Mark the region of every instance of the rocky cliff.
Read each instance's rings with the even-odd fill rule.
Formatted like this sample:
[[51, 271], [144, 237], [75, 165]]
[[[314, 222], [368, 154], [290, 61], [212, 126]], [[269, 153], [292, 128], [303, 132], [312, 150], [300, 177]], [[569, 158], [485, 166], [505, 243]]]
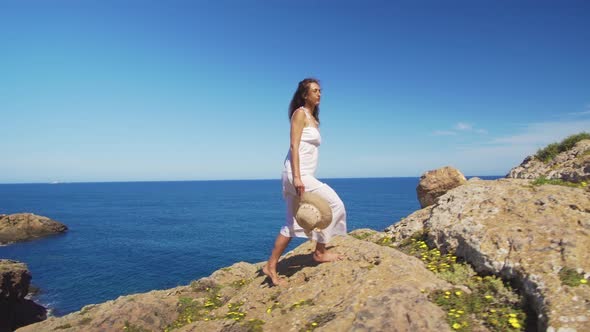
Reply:
[[[400, 244], [415, 234], [422, 233], [428, 243], [444, 252], [452, 252], [469, 263], [480, 273], [500, 276], [512, 282], [527, 298], [538, 318], [538, 331], [558, 331], [564, 329], [583, 331], [590, 330], [590, 288], [584, 284], [590, 275], [590, 194], [582, 188], [575, 188], [553, 185], [532, 186], [528, 180], [503, 179], [494, 181], [475, 180], [449, 191], [438, 199], [437, 204], [414, 213], [386, 230], [394, 244]], [[576, 279], [570, 286], [564, 276], [567, 272]]]
[[25, 298], [29, 291], [31, 274], [26, 265], [23, 263], [11, 260], [0, 259], [0, 331], [12, 331], [16, 328], [40, 321], [46, 318], [46, 309]]
[[588, 182], [590, 179], [590, 139], [578, 141], [573, 148], [560, 153], [549, 162], [544, 162], [540, 160], [534, 155], [526, 157], [522, 163], [510, 170], [506, 177], [510, 178], [529, 179], [536, 179], [542, 177], [549, 179], [558, 179], [576, 183], [584, 181]]
[[[87, 306], [77, 312], [24, 327], [17, 331], [195, 331], [396, 331], [590, 331], [590, 193], [584, 185], [587, 172], [587, 144], [583, 141], [576, 145], [577, 152], [570, 152], [547, 170], [530, 177], [525, 171], [514, 171], [514, 177], [527, 178], [486, 181], [474, 178], [466, 182], [460, 173], [448, 169], [426, 174], [421, 181], [428, 182], [417, 193], [429, 198], [424, 207], [381, 232], [370, 230], [356, 230], [348, 236], [336, 238], [329, 248], [347, 256], [343, 261], [317, 265], [311, 258], [313, 243], [305, 243], [286, 255], [279, 264], [279, 273], [289, 279], [286, 287], [270, 287], [265, 277], [259, 272], [262, 264], [237, 263], [187, 285], [171, 289], [124, 296], [105, 303]], [[544, 185], [528, 180], [542, 175], [577, 182], [576, 186]], [[444, 179], [444, 174], [454, 174], [455, 179]], [[434, 174], [436, 179], [427, 179]]]
[[67, 226], [54, 220], [41, 216], [30, 213], [21, 213], [17, 214], [5, 215], [0, 214], [0, 245], [6, 244], [19, 241], [23, 241], [54, 234], [62, 233], [67, 231]]
[[[532, 186], [528, 180], [506, 179], [487, 181], [474, 179], [441, 195], [434, 205], [418, 211], [388, 228], [385, 232], [357, 231], [333, 241], [331, 249], [346, 254], [346, 260], [317, 266], [311, 259], [312, 243], [306, 243], [287, 255], [280, 263], [279, 272], [290, 280], [287, 287], [269, 287], [259, 272], [260, 264], [238, 263], [188, 285], [173, 289], [126, 296], [102, 304], [89, 306], [78, 312], [25, 327], [18, 331], [97, 331], [129, 329], [157, 331], [167, 330], [190, 331], [299, 331], [303, 330], [432, 331], [458, 330], [487, 331], [519, 330], [584, 331], [590, 329], [590, 287], [586, 284], [590, 270], [590, 195], [585, 189], [550, 185]], [[505, 280], [517, 290], [515, 294], [505, 295], [494, 280], [496, 276]], [[498, 302], [501, 297], [507, 298], [507, 306]], [[458, 300], [472, 296], [466, 305]], [[416, 251], [403, 250], [417, 244]]]

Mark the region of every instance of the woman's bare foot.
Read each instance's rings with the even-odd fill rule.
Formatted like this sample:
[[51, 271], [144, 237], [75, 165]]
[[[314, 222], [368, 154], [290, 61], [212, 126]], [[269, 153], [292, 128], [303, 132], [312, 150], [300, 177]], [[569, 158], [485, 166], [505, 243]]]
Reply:
[[343, 256], [336, 253], [332, 253], [325, 251], [322, 253], [315, 251], [313, 255], [314, 262], [315, 261], [319, 263], [330, 262], [341, 260], [345, 258]]
[[286, 280], [279, 277], [276, 271], [276, 270], [271, 271], [268, 267], [268, 265], [265, 265], [262, 269], [263, 273], [269, 278], [270, 278], [273, 285], [276, 286], [284, 286], [288, 283], [287, 282]]

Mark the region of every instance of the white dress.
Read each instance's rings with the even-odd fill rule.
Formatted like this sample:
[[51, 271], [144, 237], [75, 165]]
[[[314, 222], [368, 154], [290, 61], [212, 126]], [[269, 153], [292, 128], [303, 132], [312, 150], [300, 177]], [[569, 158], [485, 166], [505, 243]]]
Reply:
[[[312, 192], [321, 196], [328, 202], [332, 210], [332, 214], [333, 218], [331, 223], [325, 230], [311, 232], [311, 239], [321, 243], [328, 243], [334, 235], [347, 235], [346, 214], [344, 204], [334, 190], [326, 184], [321, 182], [315, 178], [315, 173], [318, 164], [319, 146], [321, 142], [321, 136], [318, 128], [313, 126], [305, 126], [303, 130], [299, 147], [299, 163], [301, 178], [307, 192]], [[282, 175], [283, 196], [287, 204], [285, 225], [281, 229], [279, 233], [287, 237], [308, 237], [303, 229], [297, 224], [293, 215], [292, 208], [297, 194], [294, 186], [291, 165], [291, 155], [289, 150], [284, 162], [284, 169]], [[312, 116], [306, 112], [304, 108], [300, 108], [294, 112], [299, 112], [303, 111], [310, 122], [315, 122]]]

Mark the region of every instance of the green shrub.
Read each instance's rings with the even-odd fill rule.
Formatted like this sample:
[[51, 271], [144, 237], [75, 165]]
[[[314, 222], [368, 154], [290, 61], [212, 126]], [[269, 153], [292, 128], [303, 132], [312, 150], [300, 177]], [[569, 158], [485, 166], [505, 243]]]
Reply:
[[324, 325], [332, 320], [336, 317], [336, 314], [332, 312], [326, 312], [312, 317], [310, 321], [306, 323], [304, 327], [300, 329], [300, 332], [304, 332], [313, 331], [318, 328]]
[[560, 144], [560, 152], [567, 151], [573, 148], [577, 142], [578, 142], [584, 139], [590, 139], [590, 133], [582, 132], [581, 133], [573, 135], [570, 136], [564, 139]]
[[150, 332], [150, 330], [146, 329], [145, 329], [142, 327], [131, 323], [127, 321], [126, 321], [123, 328], [123, 331], [128, 332]]
[[581, 132], [567, 137], [559, 143], [554, 143], [550, 144], [544, 148], [538, 150], [535, 156], [540, 160], [546, 163], [554, 159], [559, 153], [570, 150], [576, 143], [584, 139], [590, 139], [590, 134], [585, 132]]
[[563, 186], [579, 188], [583, 188], [587, 186], [587, 182], [583, 181], [579, 183], [570, 182], [559, 179], [548, 179], [542, 176], [533, 181], [531, 184], [535, 186], [545, 185], [549, 184], [552, 185], [559, 185]]
[[91, 322], [92, 320], [93, 319], [89, 317], [85, 317], [79, 321], [79, 325], [85, 325]]
[[[443, 254], [436, 248], [431, 248], [426, 241], [426, 236], [425, 232], [419, 232], [400, 245], [399, 250], [422, 260], [426, 267], [441, 278], [459, 287], [435, 290], [429, 294], [429, 299], [444, 309], [447, 313], [447, 321], [452, 330], [459, 331], [471, 331], [478, 330], [478, 326], [484, 325], [491, 331], [497, 332], [504, 331], [520, 331], [524, 330], [526, 315], [523, 309], [523, 303], [521, 297], [507, 284], [497, 277], [493, 276], [478, 276], [471, 266], [464, 262], [457, 262], [457, 257], [451, 252]], [[388, 240], [382, 240], [386, 246]]]
[[567, 285], [571, 287], [575, 287], [580, 285], [583, 284], [587, 284], [588, 282], [584, 277], [584, 273], [578, 273], [575, 269], [566, 267], [563, 267], [559, 272], [559, 276], [562, 283], [562, 284]]
[[[202, 301], [188, 297], [179, 297], [178, 308], [179, 314], [176, 320], [166, 327], [163, 331], [167, 332], [182, 327], [195, 321], [206, 321], [218, 319], [220, 318], [212, 313], [212, 311], [224, 305], [224, 301], [220, 294], [220, 287], [206, 287], [207, 297]], [[199, 285], [195, 284], [195, 288]]]
[[365, 232], [360, 232], [351, 234], [351, 236], [357, 239], [361, 240], [365, 240], [372, 235], [372, 232], [368, 232], [369, 231]]
[[250, 319], [247, 321], [242, 323], [242, 324], [248, 332], [263, 332], [263, 325], [266, 323], [262, 320], [258, 319]]
[[550, 161], [556, 157], [559, 152], [559, 146], [557, 143], [554, 143], [550, 144], [544, 148], [537, 151], [536, 156], [538, 159], [546, 163]]
[[503, 283], [501, 279], [490, 276], [483, 277], [475, 276], [466, 284], [471, 292], [465, 292], [459, 288], [436, 290], [429, 294], [429, 298], [447, 312], [447, 321], [453, 330], [466, 331], [474, 331], [474, 327], [482, 323], [491, 331], [521, 331], [525, 328], [526, 313], [522, 310], [519, 296], [513, 292], [511, 288]]

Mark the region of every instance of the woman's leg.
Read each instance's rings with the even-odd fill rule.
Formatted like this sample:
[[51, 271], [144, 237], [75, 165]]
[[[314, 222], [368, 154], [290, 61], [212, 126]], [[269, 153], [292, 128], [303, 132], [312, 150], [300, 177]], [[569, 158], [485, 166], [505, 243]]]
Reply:
[[281, 279], [278, 275], [276, 269], [278, 261], [291, 240], [291, 238], [283, 235], [279, 234], [276, 239], [271, 255], [267, 263], [263, 268], [263, 273], [269, 277], [274, 285], [282, 285], [286, 283], [285, 280]]
[[321, 196], [328, 202], [332, 211], [332, 215], [333, 219], [331, 224], [321, 232], [321, 236], [318, 236], [315, 250], [312, 258], [318, 263], [329, 262], [339, 260], [345, 258], [338, 254], [326, 251], [326, 244], [336, 235], [347, 235], [346, 218], [346, 210], [343, 202], [334, 190], [325, 184], [313, 191], [316, 194]]
[[344, 258], [340, 255], [336, 253], [332, 253], [327, 251], [326, 248], [326, 244], [324, 243], [317, 242], [315, 252], [314, 250], [313, 259], [317, 262], [322, 263], [326, 262], [330, 262], [343, 259]]

